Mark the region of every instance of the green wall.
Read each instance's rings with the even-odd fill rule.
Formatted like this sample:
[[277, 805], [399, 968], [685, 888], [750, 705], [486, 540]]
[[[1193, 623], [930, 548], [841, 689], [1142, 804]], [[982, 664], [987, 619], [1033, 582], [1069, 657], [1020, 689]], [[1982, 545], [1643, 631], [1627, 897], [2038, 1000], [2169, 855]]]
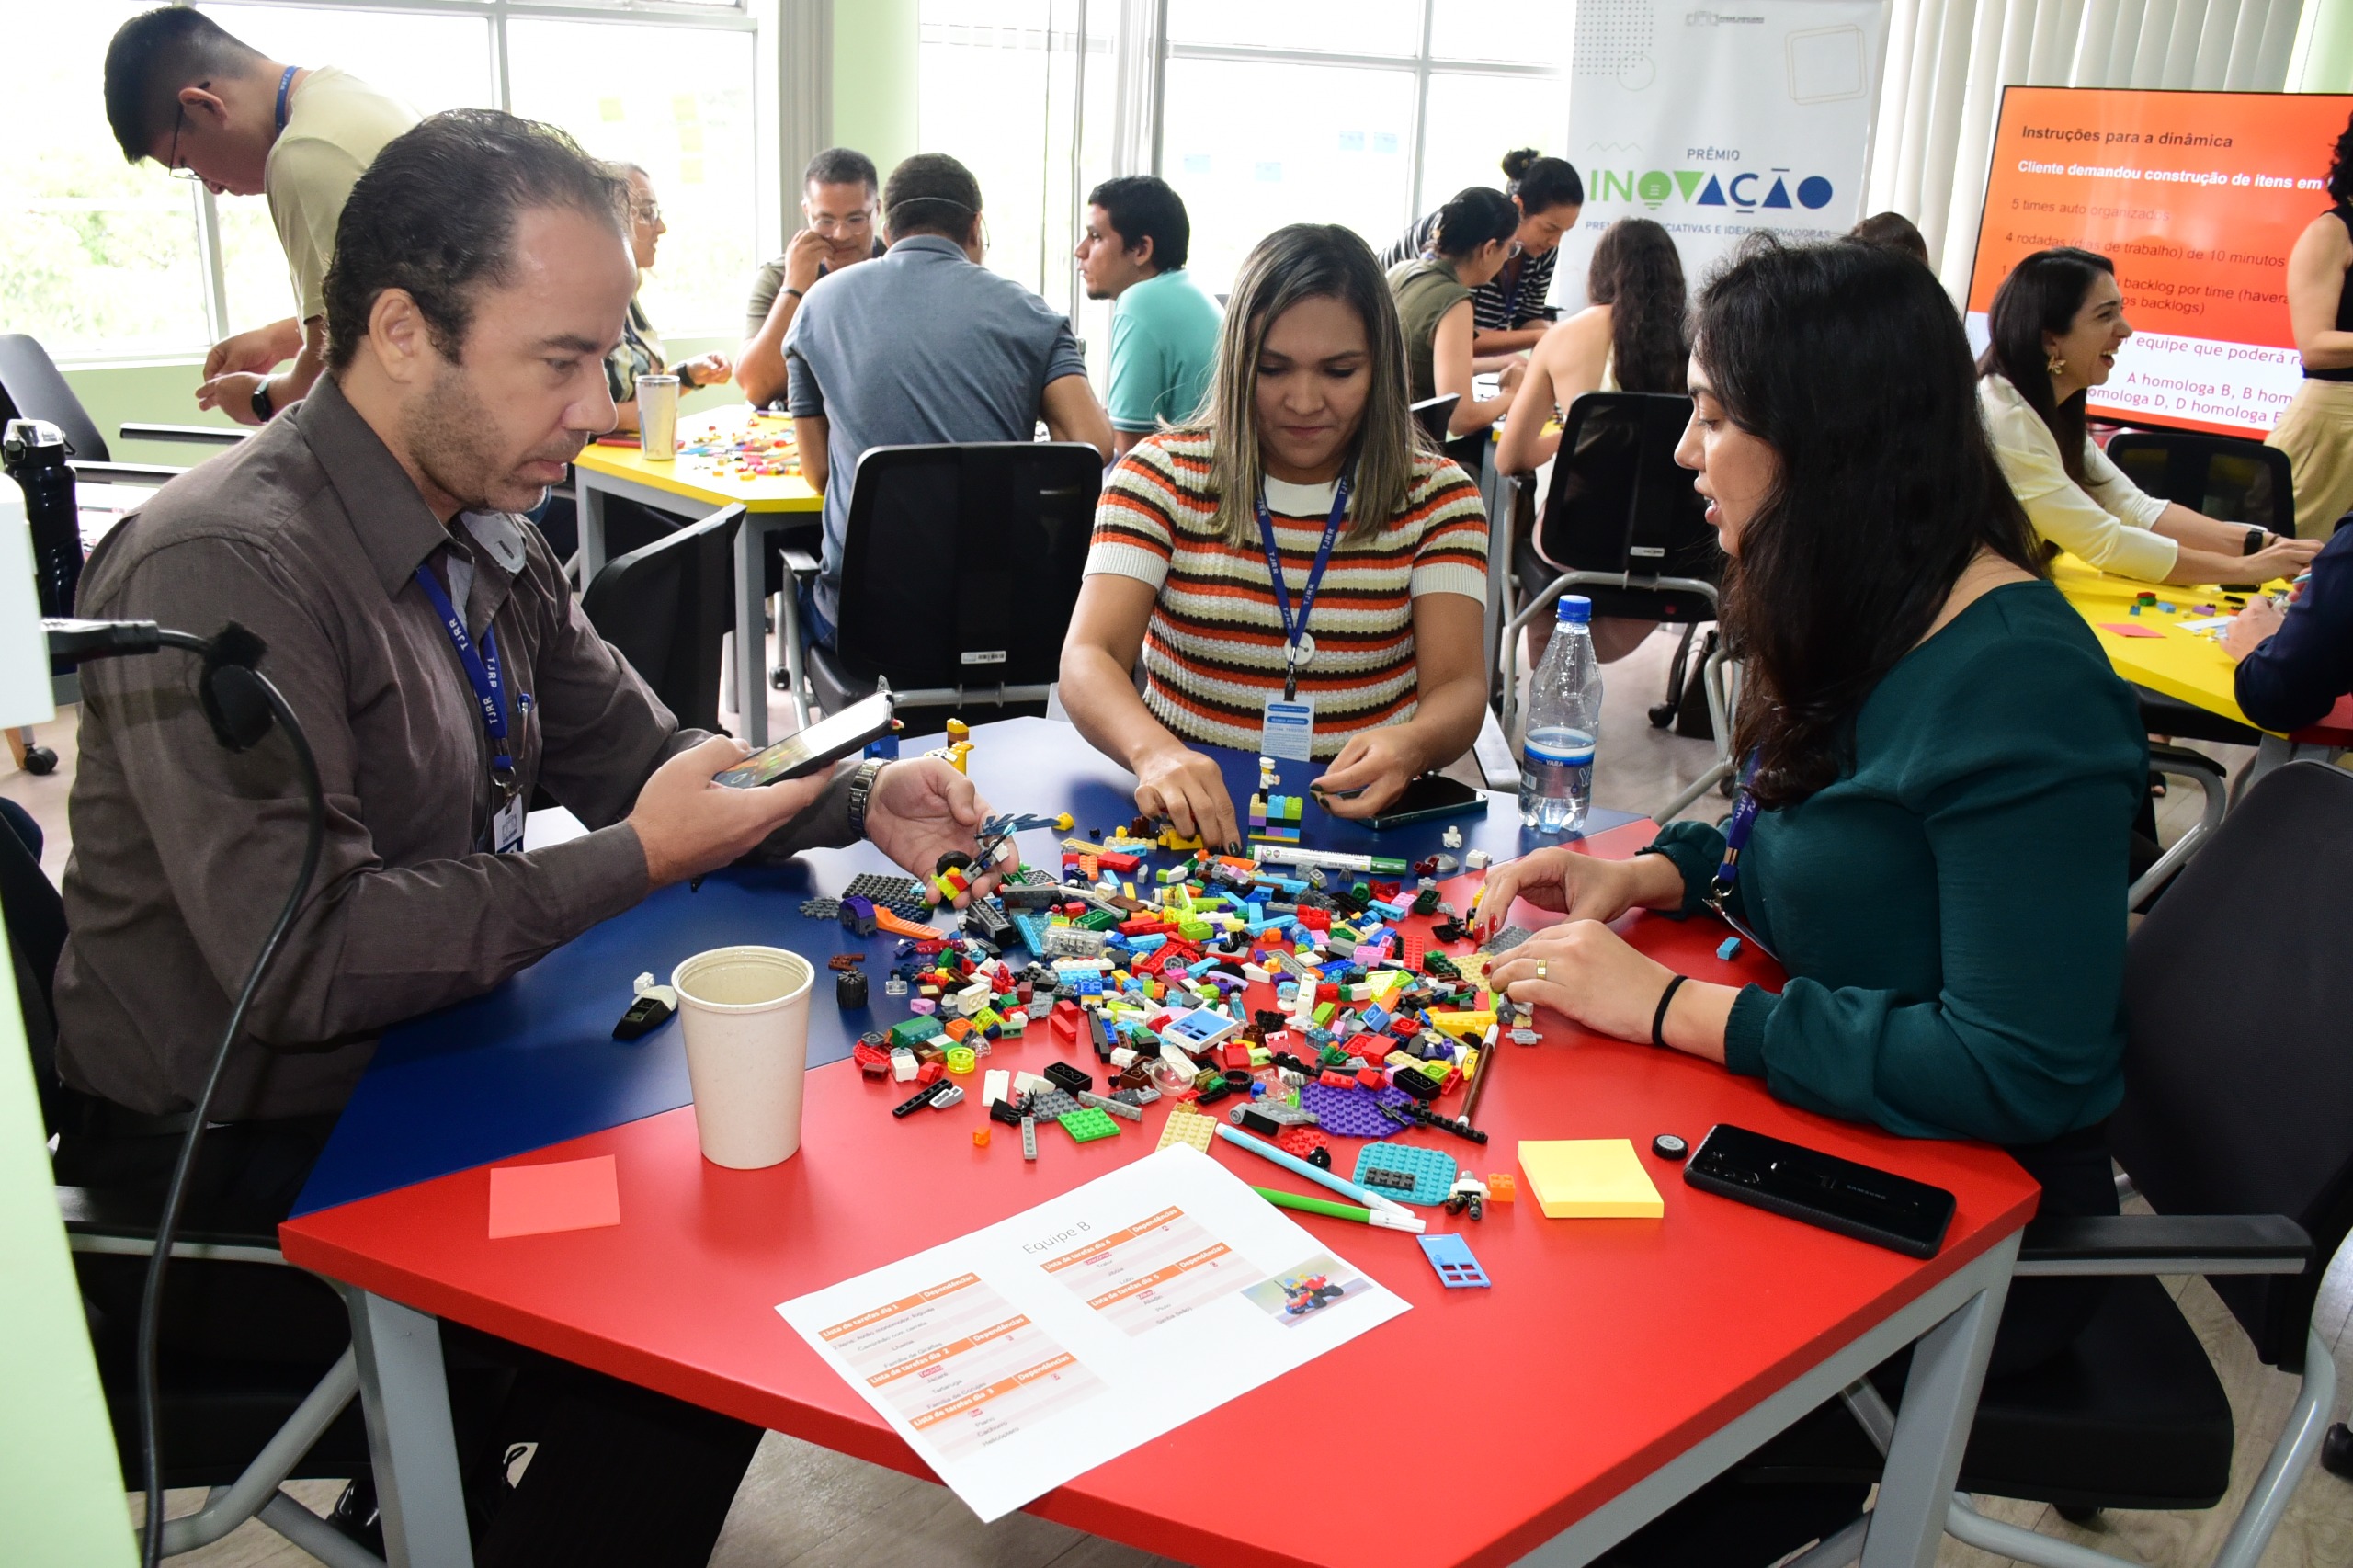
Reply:
[[2306, 56], [2301, 79], [2290, 85], [2296, 90], [2310, 92], [2345, 92], [2353, 89], [2353, 0], [2305, 0], [2314, 8]]
[[836, 0], [834, 9], [832, 105], [833, 142], [866, 152], [885, 176], [900, 160], [920, 150], [917, 108], [919, 38], [917, 0]]

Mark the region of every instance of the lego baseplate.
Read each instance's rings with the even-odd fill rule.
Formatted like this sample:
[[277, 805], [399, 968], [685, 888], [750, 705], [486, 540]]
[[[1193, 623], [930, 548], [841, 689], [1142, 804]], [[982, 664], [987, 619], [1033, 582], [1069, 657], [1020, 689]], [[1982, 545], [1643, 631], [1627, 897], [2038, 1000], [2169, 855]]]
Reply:
[[1077, 1109], [1060, 1116], [1057, 1120], [1076, 1142], [1085, 1142], [1119, 1134], [1118, 1120], [1102, 1110], [1091, 1107]]
[[[1457, 1161], [1441, 1151], [1414, 1145], [1375, 1143], [1360, 1150], [1351, 1179], [1402, 1202], [1430, 1206], [1441, 1204], [1451, 1191], [1458, 1174]], [[1410, 1179], [1410, 1187], [1399, 1187], [1392, 1181], [1371, 1179], [1383, 1174]]]
[[1155, 1147], [1155, 1152], [1178, 1142], [1188, 1143], [1205, 1153], [1209, 1153], [1216, 1136], [1216, 1122], [1210, 1117], [1191, 1110], [1180, 1105], [1173, 1108]]
[[1379, 1108], [1383, 1104], [1402, 1105], [1412, 1097], [1402, 1091], [1390, 1086], [1376, 1093], [1358, 1087], [1342, 1089], [1313, 1081], [1300, 1088], [1301, 1107], [1317, 1115], [1319, 1126], [1329, 1134], [1358, 1138], [1381, 1139], [1403, 1130], [1400, 1124], [1382, 1115]]
[[863, 897], [905, 919], [921, 921], [932, 912], [932, 907], [925, 899], [920, 884], [913, 878], [865, 873], [855, 878], [839, 896], [845, 898], [855, 896]]

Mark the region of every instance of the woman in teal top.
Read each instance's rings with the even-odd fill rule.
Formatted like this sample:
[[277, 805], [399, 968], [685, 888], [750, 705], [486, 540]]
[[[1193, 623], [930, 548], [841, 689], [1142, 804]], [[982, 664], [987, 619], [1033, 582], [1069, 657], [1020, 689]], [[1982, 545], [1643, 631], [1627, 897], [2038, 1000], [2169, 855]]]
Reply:
[[1976, 1138], [2027, 1151], [2099, 1126], [2120, 1099], [2128, 841], [2145, 772], [2145, 742], [2132, 700], [2083, 623], [2041, 575], [2031, 528], [2006, 484], [1977, 416], [1966, 342], [1948, 302], [1917, 265], [1863, 246], [1837, 245], [1752, 253], [1707, 290], [1689, 372], [1696, 411], [1680, 449], [1728, 556], [1723, 625], [1746, 663], [1735, 753], [1753, 759], [1754, 828], [1725, 906], [1789, 971], [1782, 993], [1680, 981], [1598, 924], [1635, 906], [1694, 913], [1723, 859], [1724, 834], [1693, 823], [1669, 824], [1650, 853], [1625, 863], [1542, 850], [1492, 875], [1480, 918], [1492, 928], [1519, 895], [1571, 915], [1517, 951], [1492, 977], [1517, 999], [1543, 1002], [1607, 1034], [1663, 1042], [1764, 1078], [1777, 1096], [1909, 1135]]
[[[1490, 983], [1604, 1033], [1683, 1051], [1762, 1078], [1779, 1098], [1910, 1135], [1981, 1139], [2006, 1146], [2045, 1187], [2040, 1213], [2116, 1212], [2103, 1124], [2120, 1098], [2128, 847], [2147, 761], [2137, 708], [2086, 628], [2040, 573], [2040, 553], [1979, 422], [1969, 346], [1947, 297], [1916, 261], [1870, 247], [1751, 248], [1701, 296], [1688, 375], [1696, 409], [1679, 449], [1728, 557], [1722, 622], [1745, 669], [1733, 737], [1757, 811], [1724, 906], [1788, 971], [1781, 993], [1686, 981], [1634, 949], [1603, 924], [1634, 907], [1697, 913], [1725, 859], [1726, 834], [1691, 822], [1668, 824], [1650, 851], [1620, 863], [1546, 848], [1491, 873], [1478, 919], [1490, 933], [1519, 896], [1568, 915], [1495, 966]], [[2050, 1278], [2013, 1287], [1994, 1356], [1995, 1375], [2047, 1360], [2071, 1342], [2099, 1304], [2101, 1282]], [[1770, 1562], [1807, 1537], [1780, 1543], [1761, 1524], [1737, 1554], [1655, 1539], [1704, 1522], [1697, 1503], [1661, 1520], [1611, 1561]]]

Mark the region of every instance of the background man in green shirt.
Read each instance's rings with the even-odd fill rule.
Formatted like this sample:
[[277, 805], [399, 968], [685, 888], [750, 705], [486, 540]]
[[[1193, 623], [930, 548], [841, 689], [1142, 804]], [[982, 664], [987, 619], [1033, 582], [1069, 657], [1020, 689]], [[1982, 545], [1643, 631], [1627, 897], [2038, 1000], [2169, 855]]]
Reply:
[[1172, 187], [1155, 176], [1141, 175], [1108, 179], [1090, 192], [1086, 229], [1074, 253], [1090, 299], [1115, 301], [1107, 404], [1113, 430], [1115, 457], [1124, 454], [1165, 421], [1180, 422], [1193, 412], [1208, 388], [1221, 327], [1219, 305], [1197, 287], [1186, 268], [1190, 224], [1183, 201]]

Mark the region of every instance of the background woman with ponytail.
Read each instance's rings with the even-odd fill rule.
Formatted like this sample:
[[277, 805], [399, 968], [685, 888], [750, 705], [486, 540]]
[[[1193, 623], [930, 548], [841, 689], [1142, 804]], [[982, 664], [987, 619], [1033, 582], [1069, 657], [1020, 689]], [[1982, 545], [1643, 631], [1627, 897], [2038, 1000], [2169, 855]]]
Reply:
[[2279, 539], [2249, 525], [2222, 522], [2142, 492], [2087, 437], [2085, 407], [2089, 389], [2109, 381], [2117, 349], [2131, 335], [2112, 264], [2107, 256], [2072, 246], [2031, 253], [2003, 280], [1989, 312], [1990, 344], [1979, 361], [1979, 404], [2005, 475], [2040, 539], [2102, 570], [2151, 582], [2187, 584], [2264, 582], [2296, 574], [2318, 550], [2318, 542]]
[[2287, 452], [2290, 460], [2298, 536], [2325, 541], [2353, 504], [2353, 290], [2347, 290], [2348, 269], [2353, 269], [2353, 120], [2336, 142], [2326, 186], [2335, 206], [2309, 222], [2290, 251], [2286, 279], [2290, 324], [2306, 378], [2267, 443]]
[[[1473, 290], [1475, 334], [1473, 348], [1481, 371], [1500, 369], [1499, 358], [1533, 348], [1550, 323], [1546, 311], [1560, 240], [1574, 225], [1586, 196], [1579, 173], [1566, 160], [1541, 156], [1532, 149], [1519, 149], [1504, 155], [1505, 189], [1519, 216], [1513, 238], [1513, 252], [1496, 276]], [[1416, 259], [1430, 250], [1438, 230], [1439, 212], [1423, 216], [1380, 257], [1383, 268]]]
[[1508, 257], [1518, 214], [1510, 199], [1488, 187], [1466, 187], [1440, 210], [1429, 254], [1391, 267], [1386, 278], [1396, 301], [1404, 340], [1409, 397], [1414, 403], [1449, 393], [1459, 396], [1447, 430], [1450, 437], [1483, 432], [1507, 410], [1526, 367], [1516, 358], [1504, 369], [1498, 397], [1479, 401], [1473, 392], [1475, 290], [1492, 279]]

